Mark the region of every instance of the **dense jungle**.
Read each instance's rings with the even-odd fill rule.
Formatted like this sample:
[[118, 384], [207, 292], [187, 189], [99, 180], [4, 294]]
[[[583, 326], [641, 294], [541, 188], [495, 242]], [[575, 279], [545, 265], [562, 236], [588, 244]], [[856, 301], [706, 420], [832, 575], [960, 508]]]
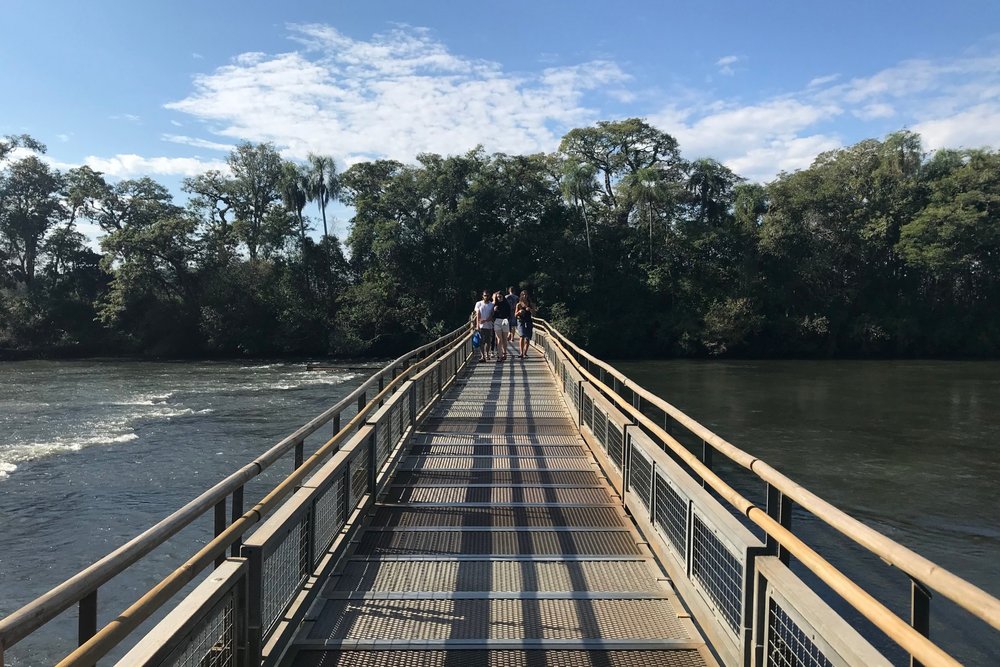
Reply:
[[[274, 145], [242, 143], [228, 155], [228, 171], [210, 171], [184, 180], [180, 196], [148, 177], [112, 182], [87, 166], [60, 171], [47, 162], [44, 145], [28, 135], [0, 138], [0, 357], [132, 356], [170, 358], [291, 357], [388, 355], [408, 348], [466, 322], [481, 288], [527, 287], [543, 316], [598, 355], [614, 357], [996, 357], [1000, 346], [1000, 152], [984, 149], [923, 151], [920, 136], [907, 130], [820, 155], [808, 169], [781, 174], [769, 183], [751, 183], [712, 158], [686, 159], [674, 137], [640, 119], [626, 119], [575, 129], [565, 135], [556, 154], [420, 154], [409, 164], [386, 160], [354, 163], [341, 171], [329, 156], [311, 155], [303, 164], [283, 159]], [[338, 200], [353, 212], [345, 239], [332, 235], [331, 205]], [[99, 247], [78, 229], [85, 222], [100, 226]]]

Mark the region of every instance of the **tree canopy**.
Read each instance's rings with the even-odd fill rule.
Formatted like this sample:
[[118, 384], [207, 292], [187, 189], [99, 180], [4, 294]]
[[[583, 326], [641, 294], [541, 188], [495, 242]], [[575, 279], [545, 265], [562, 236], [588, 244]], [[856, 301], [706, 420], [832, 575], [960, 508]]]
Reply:
[[[420, 154], [409, 165], [390, 160], [360, 161], [339, 174], [331, 157], [312, 155], [302, 164], [284, 160], [272, 144], [239, 144], [229, 156], [226, 171], [209, 171], [183, 181], [184, 202], [150, 177], [112, 181], [86, 166], [61, 172], [45, 160], [45, 146], [27, 135], [0, 138], [0, 351], [30, 354], [126, 354], [169, 356], [294, 356], [394, 353], [464, 322], [480, 289], [529, 288], [543, 315], [596, 353], [615, 356], [744, 356], [997, 355], [1000, 343], [1000, 244], [1000, 153], [987, 149], [923, 151], [919, 135], [905, 131], [822, 154], [807, 169], [781, 174], [768, 184], [750, 183], [713, 158], [684, 159], [676, 139], [640, 119], [624, 119], [571, 130], [553, 155], [509, 155], [476, 149], [461, 155]], [[354, 209], [345, 239], [331, 234], [326, 209], [335, 199]], [[77, 230], [84, 221], [103, 231], [97, 245]], [[308, 234], [320, 222], [321, 237]]]

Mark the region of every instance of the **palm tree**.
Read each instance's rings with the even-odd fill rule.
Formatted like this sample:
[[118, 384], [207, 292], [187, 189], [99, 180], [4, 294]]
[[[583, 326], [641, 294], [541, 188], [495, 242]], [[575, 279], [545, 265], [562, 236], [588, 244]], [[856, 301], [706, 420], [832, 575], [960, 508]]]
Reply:
[[699, 223], [705, 224], [706, 218], [710, 223], [718, 224], [730, 204], [732, 189], [741, 179], [729, 169], [715, 160], [704, 158], [693, 161], [690, 166], [689, 174], [685, 187], [697, 202], [699, 212], [698, 217]]
[[297, 163], [285, 162], [282, 169], [282, 177], [280, 183], [282, 201], [287, 210], [295, 215], [298, 223], [301, 242], [304, 248], [306, 234], [306, 228], [303, 210], [309, 199], [308, 194], [309, 184], [306, 172]]
[[567, 202], [580, 209], [585, 225], [588, 252], [592, 255], [591, 237], [587, 212], [587, 205], [597, 188], [595, 179], [596, 170], [592, 165], [574, 160], [568, 160], [563, 164], [561, 187], [562, 193]]
[[650, 262], [653, 262], [653, 227], [654, 207], [668, 199], [669, 191], [661, 170], [654, 166], [647, 166], [639, 169], [629, 174], [625, 179], [625, 185], [632, 199], [636, 204], [641, 213], [644, 207], [649, 231], [649, 244]]
[[328, 229], [325, 209], [328, 202], [339, 195], [339, 185], [336, 172], [336, 167], [334, 159], [328, 156], [320, 156], [310, 153], [307, 157], [308, 162], [307, 173], [308, 188], [307, 193], [310, 201], [317, 201], [322, 216], [324, 233], [324, 237], [328, 236]]

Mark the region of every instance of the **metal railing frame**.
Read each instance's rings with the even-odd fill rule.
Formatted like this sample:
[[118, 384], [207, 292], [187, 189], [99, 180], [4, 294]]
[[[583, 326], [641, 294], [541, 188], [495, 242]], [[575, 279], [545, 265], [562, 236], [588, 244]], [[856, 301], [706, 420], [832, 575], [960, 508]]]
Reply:
[[[764, 531], [768, 550], [786, 564], [792, 555], [889, 638], [911, 655], [911, 665], [955, 665], [960, 664], [927, 638], [930, 588], [936, 591], [995, 629], [1000, 629], [1000, 600], [858, 521], [794, 482], [761, 460], [729, 443], [667, 402], [640, 386], [617, 370], [578, 347], [545, 320], [536, 319], [538, 332], [537, 343], [544, 353], [553, 348], [569, 362], [571, 368], [581, 377], [579, 403], [583, 407], [583, 383], [591, 384], [646, 433], [686, 465], [691, 472], [737, 511]], [[793, 502], [883, 561], [904, 571], [911, 579], [911, 621], [907, 622], [888, 609], [804, 543], [790, 531], [791, 506]], [[762, 509], [742, 496], [711, 470], [715, 452], [752, 473], [766, 484], [767, 506]], [[670, 433], [675, 423], [702, 440], [702, 451], [698, 457]], [[642, 410], [653, 406], [663, 413], [663, 425], [656, 423]], [[628, 470], [622, 472], [621, 492], [624, 500]], [[545, 355], [556, 371], [561, 371], [549, 356]]]
[[[227, 549], [238, 556], [243, 534], [295, 490], [295, 486], [328, 455], [333, 453], [401, 384], [453, 349], [454, 342], [468, 337], [468, 325], [464, 325], [393, 360], [332, 407], [317, 416], [262, 454], [147, 530], [0, 621], [0, 667], [4, 664], [4, 652], [75, 604], [79, 606], [78, 648], [60, 664], [92, 664], [208, 565], [220, 565], [225, 561]], [[210, 511], [214, 513], [215, 537], [169, 577], [131, 606], [129, 610], [142, 609], [142, 617], [132, 616], [127, 611], [99, 631], [97, 627], [97, 597], [99, 589], [180, 531]], [[290, 452], [294, 453], [293, 472], [249, 511], [243, 511], [244, 485]], [[334, 435], [307, 459], [304, 455], [305, 439], [331, 423]], [[348, 424], [342, 427], [342, 415], [356, 403], [358, 409]], [[379, 390], [369, 400], [369, 394], [377, 384]], [[227, 503], [231, 507], [230, 518], [226, 520]]]

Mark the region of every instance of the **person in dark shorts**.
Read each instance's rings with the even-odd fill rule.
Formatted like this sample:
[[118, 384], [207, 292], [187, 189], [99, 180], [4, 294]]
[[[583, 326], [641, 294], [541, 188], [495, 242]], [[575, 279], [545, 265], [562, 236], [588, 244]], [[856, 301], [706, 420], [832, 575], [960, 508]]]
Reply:
[[515, 317], [517, 321], [517, 327], [519, 338], [520, 359], [526, 358], [530, 342], [532, 336], [534, 308], [530, 301], [526, 292], [522, 292], [519, 300], [515, 308]]
[[510, 327], [513, 317], [513, 311], [501, 291], [497, 291], [494, 295], [494, 329], [497, 347], [497, 363], [503, 362], [507, 357], [507, 350]]
[[511, 318], [512, 318], [510, 330], [508, 337], [508, 341], [512, 343], [514, 339], [515, 326], [514, 315], [519, 298], [514, 286], [510, 286], [508, 289], [508, 293], [504, 298], [510, 306]]

